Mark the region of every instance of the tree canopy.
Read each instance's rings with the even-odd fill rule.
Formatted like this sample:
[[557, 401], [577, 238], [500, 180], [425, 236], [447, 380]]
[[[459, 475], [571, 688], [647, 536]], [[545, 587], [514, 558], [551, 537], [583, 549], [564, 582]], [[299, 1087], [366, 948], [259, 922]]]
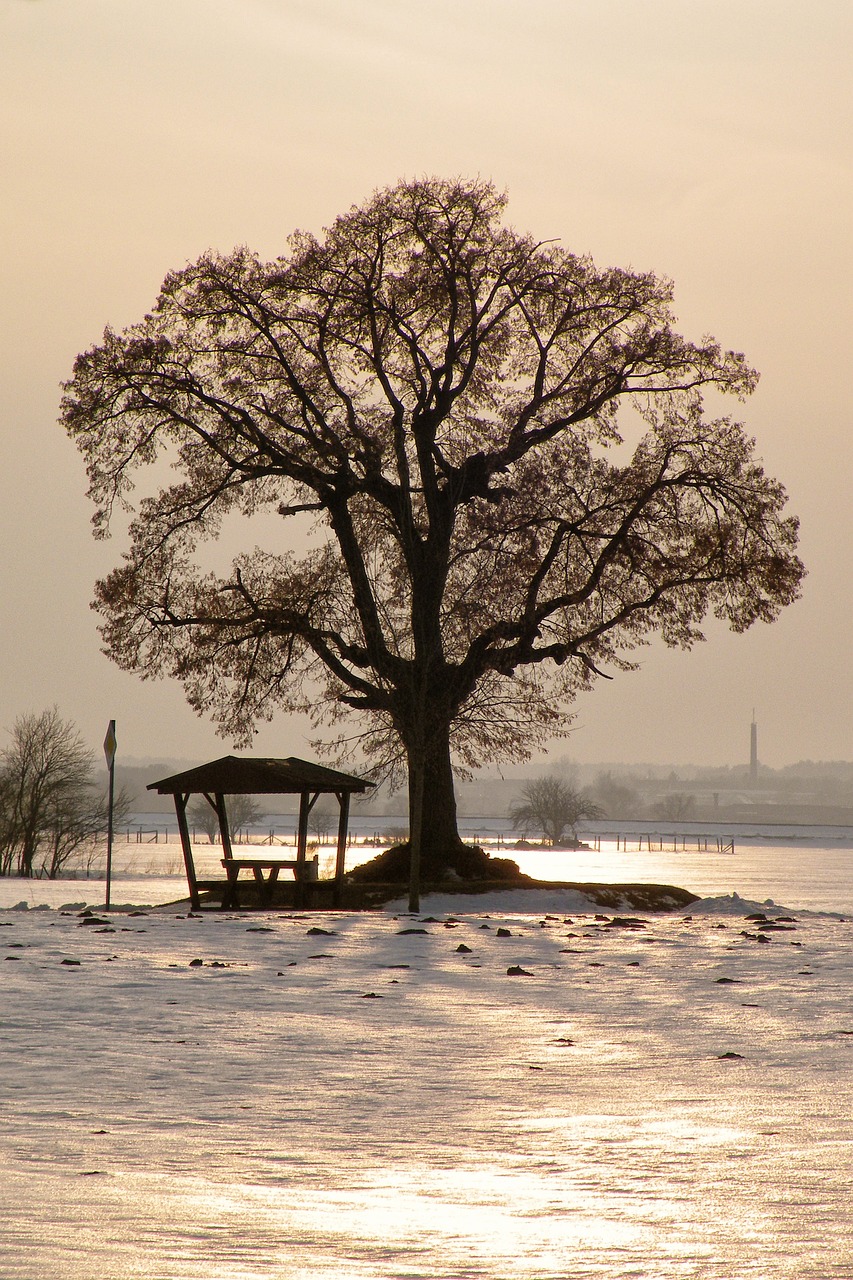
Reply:
[[[757, 382], [744, 357], [707, 338], [692, 343], [674, 329], [671, 285], [653, 274], [597, 268], [589, 258], [516, 232], [503, 222], [505, 199], [488, 181], [402, 181], [341, 216], [320, 238], [297, 232], [283, 257], [266, 263], [244, 247], [225, 255], [211, 252], [167, 277], [151, 315], [78, 357], [64, 400], [64, 423], [87, 460], [96, 535], [105, 537], [118, 510], [129, 513], [129, 544], [122, 561], [95, 589], [106, 650], [125, 670], [180, 679], [191, 705], [239, 742], [278, 711], [308, 711], [319, 723], [348, 719], [362, 751], [378, 770], [408, 768], [413, 827], [428, 804], [424, 849], [432, 859], [456, 839], [452, 767], [521, 758], [566, 726], [571, 701], [597, 677], [630, 666], [634, 649], [657, 632], [670, 645], [690, 647], [710, 611], [739, 631], [775, 615], [798, 595], [797, 522], [785, 513], [785, 490], [765, 473], [741, 424], [703, 413], [706, 387], [745, 398]], [[226, 572], [215, 572], [203, 549], [228, 516], [277, 512], [282, 532], [270, 545], [245, 549]], [[619, 408], [629, 403], [644, 429], [631, 455], [622, 442]]]

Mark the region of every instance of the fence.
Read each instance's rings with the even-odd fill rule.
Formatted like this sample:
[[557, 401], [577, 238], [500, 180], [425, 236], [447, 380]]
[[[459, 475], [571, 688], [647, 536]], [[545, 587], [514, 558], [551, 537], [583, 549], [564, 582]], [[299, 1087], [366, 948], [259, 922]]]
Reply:
[[617, 833], [613, 835], [596, 834], [592, 839], [594, 850], [601, 851], [602, 842], [615, 842], [617, 851], [642, 851], [645, 844], [647, 851], [686, 851], [695, 849], [696, 852], [713, 851], [723, 854], [732, 854], [736, 853], [734, 837], [726, 838], [720, 835], [644, 833], [623, 834]]

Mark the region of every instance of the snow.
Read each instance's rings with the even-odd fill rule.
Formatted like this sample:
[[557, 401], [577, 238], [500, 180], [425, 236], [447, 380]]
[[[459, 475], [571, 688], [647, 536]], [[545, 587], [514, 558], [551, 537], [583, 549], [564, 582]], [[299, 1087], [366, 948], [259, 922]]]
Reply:
[[690, 905], [689, 910], [692, 915], [718, 915], [745, 916], [755, 913], [762, 913], [771, 917], [785, 913], [788, 909], [779, 907], [770, 899], [766, 899], [762, 902], [742, 898], [734, 891], [732, 894], [706, 897]]
[[[853, 1177], [853, 923], [721, 894], [676, 915], [600, 919], [579, 899], [546, 892], [424, 899], [422, 913], [192, 914], [177, 906], [81, 916], [86, 885], [64, 885], [50, 909], [0, 909], [0, 1053], [1, 1273], [5, 1280], [493, 1280], [644, 1277], [648, 1280], [823, 1280], [853, 1276], [850, 1190]], [[799, 919], [769, 932], [742, 917], [759, 912]]]
[[[422, 909], [431, 913], [512, 912], [530, 913], [569, 912], [594, 913], [601, 909], [584, 894], [574, 890], [552, 889], [532, 889], [528, 890], [506, 889], [477, 894], [451, 893], [431, 893], [423, 895], [421, 902]], [[389, 911], [405, 911], [408, 906], [408, 898], [401, 898], [386, 905]]]

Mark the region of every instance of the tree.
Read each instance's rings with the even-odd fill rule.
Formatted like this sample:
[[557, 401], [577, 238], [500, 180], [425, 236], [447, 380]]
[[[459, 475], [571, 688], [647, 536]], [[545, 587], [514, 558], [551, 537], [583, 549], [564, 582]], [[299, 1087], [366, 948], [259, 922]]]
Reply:
[[318, 843], [322, 843], [328, 836], [333, 824], [335, 816], [334, 808], [328, 799], [319, 798], [312, 806], [308, 818], [308, 826]]
[[601, 771], [590, 789], [591, 796], [600, 807], [602, 816], [615, 819], [630, 819], [638, 816], [641, 808], [640, 798], [637, 790], [625, 781], [614, 777], [610, 771]]
[[[244, 827], [258, 823], [265, 816], [254, 799], [247, 795], [229, 795], [225, 797], [226, 812], [228, 817], [229, 833], [233, 840], [236, 833]], [[219, 820], [216, 810], [204, 797], [200, 797], [190, 805], [187, 812], [190, 823], [203, 831], [212, 845], [220, 838]]]
[[[108, 816], [107, 798], [98, 792], [93, 776], [95, 755], [87, 748], [71, 722], [62, 720], [56, 707], [40, 713], [19, 716], [14, 725], [10, 743], [0, 754], [0, 874], [54, 878], [78, 850], [106, 832]], [[114, 802], [114, 813], [120, 821], [130, 808], [130, 799], [122, 788]]]
[[[567, 727], [567, 707], [596, 677], [631, 667], [632, 652], [657, 632], [669, 645], [691, 647], [709, 610], [739, 631], [772, 618], [798, 594], [797, 523], [784, 515], [785, 490], [765, 474], [741, 425], [703, 414], [703, 389], [746, 396], [757, 380], [742, 355], [681, 337], [673, 328], [670, 284], [652, 275], [609, 269], [503, 226], [504, 198], [486, 181], [401, 182], [341, 216], [321, 239], [297, 232], [286, 255], [267, 264], [246, 249], [203, 257], [167, 278], [151, 315], [78, 357], [63, 403], [64, 424], [87, 460], [96, 536], [107, 536], [115, 515], [129, 515], [129, 546], [120, 565], [95, 587], [107, 652], [125, 670], [180, 679], [192, 706], [241, 743], [277, 711], [307, 711], [320, 726], [351, 717], [352, 735], [332, 744], [340, 756], [359, 747], [377, 773], [408, 772], [411, 842], [435, 874], [460, 859], [452, 769], [519, 759]], [[276, 513], [282, 526], [267, 549], [246, 550], [222, 573], [204, 553], [227, 520]], [[619, 408], [625, 404], [646, 427], [631, 456], [621, 446]]]
[[602, 815], [600, 808], [591, 798], [575, 788], [569, 781], [552, 777], [542, 777], [526, 784], [522, 789], [521, 798], [510, 807], [510, 815], [515, 829], [529, 830], [534, 829], [541, 831], [547, 843], [553, 846], [561, 843], [566, 828], [570, 829], [573, 843], [578, 844], [578, 823], [587, 819], [594, 819]]
[[696, 808], [696, 797], [692, 794], [681, 792], [673, 792], [662, 796], [652, 805], [651, 813], [653, 818], [667, 820], [687, 820], [693, 816]]

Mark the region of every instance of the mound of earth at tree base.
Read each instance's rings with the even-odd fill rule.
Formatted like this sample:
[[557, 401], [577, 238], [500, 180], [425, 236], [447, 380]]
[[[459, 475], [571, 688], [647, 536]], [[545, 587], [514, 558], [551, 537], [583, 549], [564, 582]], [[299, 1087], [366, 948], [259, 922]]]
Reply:
[[[510, 858], [493, 858], [479, 847], [461, 844], [450, 850], [437, 868], [434, 864], [422, 869], [420, 890], [422, 898], [430, 893], [480, 896], [490, 893], [512, 890], [528, 891], [565, 890], [584, 895], [595, 905], [612, 911], [627, 910], [666, 912], [687, 908], [699, 899], [696, 894], [677, 886], [648, 884], [615, 884], [542, 881], [521, 872], [517, 864]], [[343, 894], [342, 907], [377, 907], [398, 898], [408, 885], [409, 867], [409, 845], [405, 843], [391, 848], [349, 872]]]
[[[532, 878], [522, 873], [514, 860], [507, 858], [493, 858], [479, 846], [465, 844], [460, 841], [421, 866], [421, 878], [425, 881], [508, 881], [518, 885], [535, 883]], [[351, 884], [394, 883], [409, 883], [410, 850], [408, 841], [391, 847], [350, 871], [346, 877]]]

